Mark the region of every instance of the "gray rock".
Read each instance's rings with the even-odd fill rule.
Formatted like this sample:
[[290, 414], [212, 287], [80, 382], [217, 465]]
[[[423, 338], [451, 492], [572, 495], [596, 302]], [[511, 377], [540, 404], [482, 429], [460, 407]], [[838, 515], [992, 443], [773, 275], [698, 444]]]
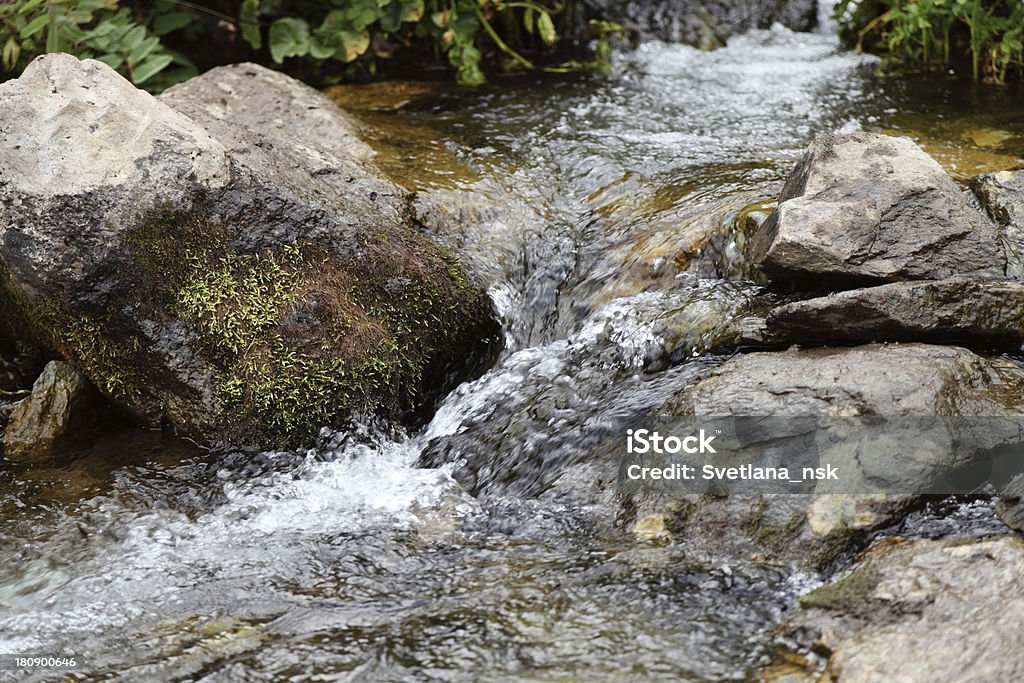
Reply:
[[283, 75], [250, 64], [217, 69], [169, 91], [162, 101], [140, 91], [100, 62], [55, 54], [39, 57], [20, 78], [0, 85], [0, 287], [20, 322], [76, 366], [111, 400], [147, 424], [167, 423], [202, 443], [230, 442], [266, 446], [293, 444], [309, 439], [324, 424], [341, 424], [352, 411], [396, 414], [432, 397], [489, 353], [488, 342], [497, 332], [488, 301], [448, 253], [417, 232], [408, 194], [390, 181], [371, 163], [372, 151], [358, 139], [358, 125], [327, 98]]
[[822, 297], [783, 305], [772, 310], [767, 321], [769, 332], [776, 337], [794, 343], [855, 343], [893, 341], [928, 341], [944, 343], [988, 343], [1018, 346], [1024, 339], [1024, 285], [1016, 281], [978, 281], [961, 277], [937, 281], [903, 282], [841, 292]]
[[96, 419], [96, 411], [99, 395], [85, 377], [68, 363], [53, 361], [46, 365], [33, 387], [31, 395], [15, 404], [11, 413], [4, 435], [4, 454], [8, 459], [20, 462], [36, 462], [51, 457], [56, 447], [67, 442], [82, 430], [92, 426]]
[[1024, 532], [1024, 475], [1018, 475], [1008, 483], [997, 498], [995, 508], [996, 513], [1002, 522], [1015, 531]]
[[971, 184], [972, 189], [993, 219], [1003, 226], [1015, 226], [1024, 231], [1024, 171], [1002, 171], [984, 174], [976, 177]]
[[937, 163], [918, 148], [911, 140], [868, 133], [819, 135], [788, 178], [775, 211], [748, 242], [749, 256], [770, 277], [814, 278], [841, 285], [851, 280], [893, 281], [946, 278], [961, 274], [987, 278], [1003, 277], [1007, 261], [995, 227], [967, 202], [961, 191]]
[[981, 541], [961, 542], [881, 540], [861, 555], [854, 568], [801, 598], [801, 609], [781, 626], [782, 642], [796, 643], [827, 659], [821, 666], [799, 651], [787, 657], [790, 664], [803, 658], [806, 664], [804, 675], [787, 680], [863, 683], [882, 681], [961, 681], [965, 683], [990, 683], [1024, 680], [1024, 658], [1020, 650], [1020, 635], [1024, 626], [1024, 598], [1016, 588], [1024, 579], [1024, 541], [1013, 536]]
[[971, 183], [971, 187], [985, 209], [1001, 228], [1006, 245], [1009, 262], [1008, 267], [1008, 274], [1019, 279], [1024, 277], [1024, 171], [1001, 171], [977, 176]]
[[[946, 432], [927, 434], [936, 448], [901, 449], [899, 460], [886, 449], [856, 449], [857, 439], [822, 445], [817, 430], [787, 434], [750, 445], [749, 454], [761, 448], [792, 456], [814, 446], [823, 459], [843, 466], [844, 478], [831, 488], [819, 486], [819, 494], [790, 494], [695, 496], [645, 492], [623, 502], [639, 521], [650, 515], [665, 514], [679, 539], [699, 555], [761, 556], [820, 569], [864, 545], [871, 532], [899, 522], [920, 498], [915, 492], [965, 465], [971, 454], [948, 446], [965, 435], [986, 449], [1017, 438], [1016, 422], [1007, 419], [1008, 433], [984, 434], [989, 424], [957, 423]], [[912, 344], [745, 354], [724, 363], [662, 405], [654, 414], [710, 418], [730, 415], [844, 418], [848, 416], [922, 416], [961, 415], [1017, 416], [1024, 412], [1024, 370], [999, 359], [987, 359], [961, 348]], [[891, 494], [849, 494], [866, 481]]]
[[812, 0], [673, 0], [666, 2], [647, 0], [591, 0], [591, 4], [598, 9], [602, 17], [614, 19], [643, 38], [683, 43], [710, 50], [721, 45], [731, 36], [757, 28], [768, 28], [776, 21], [796, 31], [810, 31], [817, 24], [817, 3]]
[[964, 348], [918, 344], [871, 345], [850, 348], [791, 349], [780, 353], [750, 353], [724, 363], [708, 377], [685, 390], [662, 408], [665, 414], [707, 416], [736, 415], [805, 416], [823, 415], [834, 416], [879, 415], [890, 417], [944, 415], [1014, 415], [1024, 410], [1024, 393], [1014, 394], [1017, 389], [1024, 389], [1024, 370], [1004, 360], [984, 358]]

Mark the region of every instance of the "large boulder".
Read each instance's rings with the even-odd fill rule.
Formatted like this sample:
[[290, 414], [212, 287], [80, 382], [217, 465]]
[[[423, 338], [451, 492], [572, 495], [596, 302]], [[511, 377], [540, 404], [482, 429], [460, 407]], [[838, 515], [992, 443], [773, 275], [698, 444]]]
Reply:
[[588, 4], [596, 8], [602, 18], [610, 18], [623, 24], [626, 28], [639, 34], [642, 38], [684, 43], [705, 49], [720, 47], [731, 36], [757, 28], [768, 28], [775, 22], [797, 31], [809, 31], [817, 25], [817, 3], [813, 0], [673, 0], [666, 2], [647, 0], [590, 0]]
[[99, 396], [87, 379], [72, 366], [65, 362], [53, 361], [48, 363], [34, 385], [31, 394], [14, 405], [4, 434], [3, 453], [8, 459], [20, 462], [35, 462], [51, 457], [55, 449], [95, 425]]
[[918, 148], [911, 140], [868, 133], [818, 135], [785, 183], [776, 209], [748, 243], [750, 257], [770, 277], [823, 280], [829, 285], [855, 281], [893, 281], [948, 278], [959, 274], [983, 278], [1003, 277], [1006, 267], [1006, 257], [995, 227], [968, 202], [960, 188], [948, 177], [939, 164]]
[[860, 343], [878, 341], [929, 341], [947, 343], [999, 344], [1016, 348], [1024, 339], [1024, 285], [1016, 281], [981, 281], [963, 278], [953, 278], [945, 280], [892, 283], [875, 287], [840, 292], [826, 296], [782, 305], [772, 310], [767, 321], [769, 332], [779, 338], [801, 343]]
[[169, 92], [162, 102], [138, 90], [102, 63], [56, 54], [40, 57], [16, 80], [0, 85], [0, 266], [5, 296], [39, 338], [81, 369], [108, 398], [148, 424], [167, 423], [204, 444], [286, 445], [306, 440], [322, 425], [339, 423], [355, 411], [398, 413], [430, 399], [489, 352], [487, 341], [497, 333], [488, 301], [447, 252], [415, 231], [407, 193], [386, 178], [369, 161], [373, 151], [359, 141], [356, 124], [328, 99], [284, 76], [250, 64], [218, 69]]
[[[767, 680], [810, 681], [828, 680], [837, 683], [864, 683], [882, 681], [956, 681], [986, 683], [1024, 680], [1024, 659], [1019, 644], [1024, 624], [1024, 598], [1017, 588], [1024, 579], [1024, 541], [1018, 537], [1004, 537], [975, 542], [905, 541], [890, 538], [878, 542], [861, 555], [853, 568], [800, 598], [802, 608], [782, 625], [779, 642], [798, 647], [784, 658], [788, 663], [769, 670]], [[814, 664], [818, 656], [826, 659], [823, 667]], [[817, 657], [809, 658], [804, 653], [813, 652]]]

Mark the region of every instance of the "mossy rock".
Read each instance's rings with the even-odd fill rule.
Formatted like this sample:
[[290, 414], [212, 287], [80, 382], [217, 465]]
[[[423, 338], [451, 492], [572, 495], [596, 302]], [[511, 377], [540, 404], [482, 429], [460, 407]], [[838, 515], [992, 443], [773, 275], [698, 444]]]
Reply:
[[[0, 161], [0, 171], [20, 179], [0, 189], [0, 217], [8, 228], [0, 233], [0, 290], [19, 325], [79, 368], [115, 404], [147, 424], [165, 424], [204, 444], [289, 448], [311, 441], [321, 426], [341, 426], [357, 414], [412, 418], [458, 381], [485, 364], [496, 347], [498, 331], [486, 294], [469, 279], [450, 253], [414, 230], [410, 197], [373, 167], [347, 116], [325, 98], [280, 74], [259, 70], [254, 84], [264, 95], [278, 87], [278, 117], [292, 117], [285, 136], [250, 139], [253, 131], [222, 120], [205, 128], [143, 92], [126, 92], [121, 77], [99, 63], [52, 55], [35, 64], [0, 97], [0, 117], [25, 123], [6, 134], [16, 145], [21, 137], [32, 152]], [[87, 157], [91, 146], [111, 137], [124, 138], [124, 147], [102, 154], [71, 183], [67, 193], [45, 182], [44, 166], [56, 166], [53, 176], [74, 175], [66, 160]], [[322, 129], [332, 123], [347, 127], [335, 136], [340, 147], [332, 154]], [[318, 149], [302, 143], [302, 131], [319, 138]]]

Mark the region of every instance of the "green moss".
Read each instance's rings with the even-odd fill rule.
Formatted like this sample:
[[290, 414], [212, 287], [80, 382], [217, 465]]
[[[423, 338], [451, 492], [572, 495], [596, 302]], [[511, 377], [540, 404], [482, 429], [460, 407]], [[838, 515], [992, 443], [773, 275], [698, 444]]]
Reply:
[[360, 257], [347, 261], [311, 244], [290, 245], [242, 255], [231, 247], [227, 228], [214, 219], [195, 214], [161, 213], [153, 216], [129, 237], [138, 272], [139, 305], [148, 306], [150, 317], [181, 319], [199, 334], [193, 348], [217, 372], [223, 414], [220, 426], [232, 439], [291, 446], [351, 413], [396, 413], [415, 402], [424, 376], [444, 352], [442, 340], [452, 340], [464, 327], [481, 319], [480, 297], [450, 254], [415, 235], [366, 237]]
[[81, 368], [97, 387], [114, 400], [127, 405], [135, 404], [144, 399], [147, 383], [141, 375], [133, 370], [135, 366], [133, 360], [141, 348], [137, 338], [130, 335], [118, 340], [112, 340], [109, 335], [110, 321], [108, 317], [81, 311], [74, 311], [61, 301], [53, 297], [32, 303], [11, 284], [8, 276], [5, 272], [0, 280], [0, 299], [3, 303], [3, 316], [8, 323], [20, 330], [43, 336], [22, 342], [27, 343], [35, 342], [49, 349], [48, 355], [58, 354]]
[[146, 393], [147, 382], [143, 376], [135, 370], [137, 364], [133, 361], [141, 347], [137, 337], [129, 336], [122, 339], [113, 339], [109, 333], [109, 323], [87, 313], [70, 311], [54, 300], [49, 303], [43, 315], [51, 317], [46, 326], [56, 331], [56, 342], [63, 355], [81, 368], [100, 390], [123, 405], [134, 405], [142, 401]]
[[824, 585], [799, 598], [800, 605], [805, 608], [817, 608], [836, 611], [851, 612], [863, 610], [871, 600], [871, 596], [881, 580], [881, 576], [874, 570], [867, 568], [862, 568], [839, 580]]

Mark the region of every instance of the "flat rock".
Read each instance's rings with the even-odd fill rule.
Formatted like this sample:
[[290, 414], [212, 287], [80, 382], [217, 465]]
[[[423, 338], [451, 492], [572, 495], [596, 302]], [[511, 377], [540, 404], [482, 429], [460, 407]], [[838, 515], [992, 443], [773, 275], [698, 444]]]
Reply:
[[[819, 487], [816, 494], [775, 493], [698, 496], [641, 491], [623, 503], [639, 520], [649, 515], [666, 514], [669, 527], [699, 555], [761, 556], [820, 569], [863, 546], [872, 532], [899, 522], [918, 501], [915, 491], [967, 464], [972, 455], [961, 449], [953, 459], [947, 446], [964, 429], [975, 442], [990, 438], [992, 448], [1017, 437], [1014, 418], [1024, 412], [1024, 370], [1004, 360], [984, 358], [961, 347], [908, 344], [790, 350], [746, 354], [729, 360], [682, 389], [653, 414], [717, 418], [724, 416], [818, 417], [845, 420], [858, 416], [912, 417], [972, 415], [1006, 416], [1009, 432], [985, 434], [988, 424], [954, 424], [948, 435], [934, 428], [926, 436], [938, 447], [899, 451], [902, 458], [894, 458], [888, 449], [856, 449], [856, 441], [822, 442], [813, 424], [809, 432], [795, 420], [792, 434], [767, 435], [763, 443], [752, 442], [746, 452], [768, 454], [772, 448], [785, 465], [786, 454], [802, 453], [813, 446], [825, 460], [843, 466], [843, 479], [832, 487]], [[884, 490], [892, 493], [847, 493], [859, 490]]]
[[999, 278], [1005, 274], [1006, 257], [994, 225], [969, 204], [961, 190], [939, 165], [908, 139], [868, 133], [819, 134], [790, 175], [780, 195], [778, 207], [751, 238], [748, 248], [751, 259], [771, 278], [812, 278], [841, 284], [854, 280], [893, 281], [946, 278], [961, 274], [982, 278]]
[[1024, 410], [1024, 393], [1014, 396], [1012, 391], [1024, 389], [1024, 370], [1005, 360], [984, 358], [962, 347], [916, 344], [868, 345], [851, 348], [792, 349], [776, 353], [765, 352], [742, 355], [720, 366], [708, 377], [683, 391], [663, 408], [666, 414], [705, 416], [740, 415], [789, 416], [853, 416], [1010, 415]]
[[[1020, 649], [1020, 635], [1024, 627], [1024, 596], [1014, 588], [1024, 582], [1024, 540], [1014, 536], [974, 542], [906, 541], [883, 539], [862, 554], [853, 568], [801, 598], [801, 609], [779, 628], [786, 641], [799, 643], [828, 659], [822, 670], [808, 661], [805, 673], [786, 680], [864, 683], [882, 681], [962, 681], [966, 683], [989, 683], [1024, 680], [1024, 657]], [[799, 655], [787, 659], [799, 661]]]
[[952, 278], [944, 280], [892, 283], [880, 286], [846, 291], [784, 305], [771, 310], [767, 321], [769, 333], [780, 339], [794, 343], [855, 343], [897, 341], [930, 341], [946, 343], [988, 343], [1017, 346], [1024, 340], [1024, 285], [1017, 281]]
[[95, 420], [98, 394], [85, 377], [67, 362], [50, 361], [36, 381], [29, 396], [14, 405], [4, 435], [4, 455], [9, 459], [20, 462], [34, 462], [53, 456], [55, 447], [75, 436], [76, 431], [88, 428]]

